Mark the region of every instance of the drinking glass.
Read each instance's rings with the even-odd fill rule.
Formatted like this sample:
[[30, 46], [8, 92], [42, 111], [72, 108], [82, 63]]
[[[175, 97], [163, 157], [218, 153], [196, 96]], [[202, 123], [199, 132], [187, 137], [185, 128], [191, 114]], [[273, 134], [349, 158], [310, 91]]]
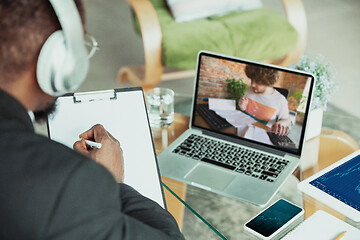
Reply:
[[148, 114], [150, 122], [151, 127], [161, 127], [169, 125], [173, 122], [174, 118], [174, 91], [170, 89], [166, 88], [155, 88], [146, 92], [146, 98]]

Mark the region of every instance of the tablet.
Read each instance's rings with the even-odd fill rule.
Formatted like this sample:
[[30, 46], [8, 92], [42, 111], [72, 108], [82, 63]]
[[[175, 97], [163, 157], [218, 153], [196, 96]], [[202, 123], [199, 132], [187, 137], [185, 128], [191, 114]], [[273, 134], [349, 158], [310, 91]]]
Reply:
[[360, 149], [310, 177], [298, 184], [298, 188], [304, 193], [327, 205], [337, 211], [349, 218], [357, 222], [360, 222]]

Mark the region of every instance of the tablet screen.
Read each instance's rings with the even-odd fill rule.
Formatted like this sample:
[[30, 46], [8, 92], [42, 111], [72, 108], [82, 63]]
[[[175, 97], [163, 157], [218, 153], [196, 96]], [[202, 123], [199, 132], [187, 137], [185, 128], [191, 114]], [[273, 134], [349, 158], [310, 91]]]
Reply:
[[360, 155], [359, 155], [328, 172], [324, 174], [310, 182], [310, 184], [319, 189], [325, 192], [355, 209], [360, 211]]

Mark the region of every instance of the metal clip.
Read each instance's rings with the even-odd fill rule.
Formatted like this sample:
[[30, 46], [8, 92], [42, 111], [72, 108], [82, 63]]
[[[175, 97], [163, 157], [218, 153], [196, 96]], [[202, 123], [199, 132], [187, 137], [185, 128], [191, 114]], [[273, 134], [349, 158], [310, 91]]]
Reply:
[[95, 101], [114, 100], [118, 99], [117, 98], [117, 96], [115, 90], [107, 90], [103, 91], [96, 91], [92, 92], [76, 93], [74, 94], [73, 99], [74, 103], [90, 102]]

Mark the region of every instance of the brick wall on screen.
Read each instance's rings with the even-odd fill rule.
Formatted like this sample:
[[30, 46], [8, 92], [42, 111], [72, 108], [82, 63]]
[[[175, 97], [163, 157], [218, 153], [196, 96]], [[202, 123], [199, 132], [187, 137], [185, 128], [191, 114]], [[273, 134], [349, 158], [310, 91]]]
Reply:
[[225, 98], [228, 96], [226, 87], [227, 85], [226, 79], [231, 79], [233, 78], [238, 79], [243, 78], [246, 83], [250, 82], [246, 76], [244, 72], [245, 65], [224, 60], [206, 57], [205, 56], [200, 67], [199, 83], [199, 87], [198, 91], [200, 97], [206, 97]]
[[282, 80], [282, 87], [289, 89], [290, 93], [290, 94], [297, 91], [303, 91], [303, 90], [305, 87], [307, 79], [306, 77], [300, 75], [292, 74], [289, 73], [285, 75]]
[[296, 111], [296, 110], [298, 106], [298, 101], [294, 98], [292, 96], [294, 93], [299, 92], [303, 92], [304, 89], [306, 84], [307, 79], [308, 78], [303, 76], [295, 74], [287, 73], [283, 76], [281, 83], [282, 81], [282, 87], [288, 89], [289, 91], [288, 106], [289, 110], [291, 110]]
[[[200, 67], [199, 83], [198, 94], [201, 98], [207, 97], [222, 98], [228, 98], [227, 88], [226, 90], [227, 84], [226, 79], [238, 79], [242, 78], [246, 84], [250, 84], [250, 79], [246, 75], [244, 71], [246, 65], [239, 63], [237, 63], [220, 59], [211, 58], [207, 57], [203, 57], [202, 64]], [[304, 89], [306, 82], [306, 78], [302, 77], [301, 76], [299, 80], [299, 75], [289, 73], [281, 72], [279, 79], [275, 86], [278, 87], [284, 88], [289, 90], [290, 95], [294, 92]]]

